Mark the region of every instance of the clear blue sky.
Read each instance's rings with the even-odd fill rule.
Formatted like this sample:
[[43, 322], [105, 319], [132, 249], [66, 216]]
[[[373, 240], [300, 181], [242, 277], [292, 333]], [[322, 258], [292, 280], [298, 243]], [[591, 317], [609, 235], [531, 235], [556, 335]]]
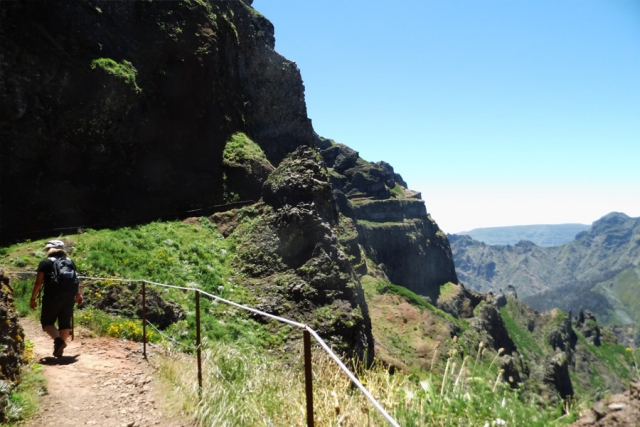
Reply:
[[414, 190], [421, 191], [428, 210], [444, 231], [452, 233], [479, 227], [528, 224], [590, 223], [613, 210], [640, 217], [640, 1], [632, 0], [482, 0], [255, 0], [253, 6], [275, 24], [276, 51], [298, 64], [304, 81], [308, 114], [317, 133], [357, 149], [362, 157], [371, 161], [384, 160], [392, 164]]

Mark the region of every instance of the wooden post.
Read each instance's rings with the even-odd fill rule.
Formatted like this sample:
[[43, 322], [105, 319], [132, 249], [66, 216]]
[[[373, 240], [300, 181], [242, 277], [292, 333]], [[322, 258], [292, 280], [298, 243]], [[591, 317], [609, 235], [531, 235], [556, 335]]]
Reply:
[[312, 374], [311, 347], [310, 334], [306, 328], [303, 332], [304, 350], [305, 376], [306, 395], [307, 417], [307, 427], [314, 427], [313, 400], [313, 393], [312, 382], [313, 378]]
[[200, 308], [200, 291], [196, 289], [195, 293], [196, 311], [196, 334], [197, 356], [198, 382], [199, 392], [199, 397], [201, 397], [202, 389], [202, 365], [201, 342], [201, 331]]
[[143, 356], [146, 360], [147, 357], [146, 348], [146, 282], [142, 282], [142, 312], [143, 334]]

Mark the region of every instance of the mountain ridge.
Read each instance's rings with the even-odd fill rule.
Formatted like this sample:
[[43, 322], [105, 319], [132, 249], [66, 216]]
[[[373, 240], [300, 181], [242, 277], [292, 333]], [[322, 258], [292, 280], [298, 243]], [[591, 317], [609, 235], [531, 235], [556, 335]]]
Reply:
[[531, 242], [521, 241], [513, 245], [489, 245], [474, 240], [467, 236], [449, 235], [457, 271], [461, 280], [473, 290], [485, 292], [506, 289], [508, 285], [514, 286], [523, 300], [539, 310], [547, 310], [557, 307], [567, 311], [578, 310], [583, 306], [595, 312], [603, 323], [632, 323], [639, 320], [635, 299], [620, 297], [640, 285], [640, 280], [636, 270], [640, 264], [640, 218], [632, 218], [623, 213], [612, 212], [595, 221], [589, 230], [579, 233], [573, 241], [558, 247], [540, 247]]
[[521, 240], [527, 240], [533, 242], [538, 246], [547, 247], [560, 246], [575, 239], [576, 235], [583, 231], [586, 231], [590, 226], [585, 224], [573, 223], [568, 223], [564, 224], [538, 224], [506, 226], [476, 228], [468, 231], [464, 231], [451, 234], [462, 235], [467, 235], [476, 240], [491, 245], [500, 245], [515, 244]]

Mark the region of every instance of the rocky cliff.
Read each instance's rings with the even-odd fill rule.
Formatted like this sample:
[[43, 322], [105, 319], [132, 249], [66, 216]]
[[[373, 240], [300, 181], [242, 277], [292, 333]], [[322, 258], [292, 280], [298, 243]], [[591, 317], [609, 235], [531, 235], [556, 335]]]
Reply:
[[[85, 0], [68, 3], [10, 2], [1, 9], [2, 66], [0, 77], [0, 128], [2, 157], [12, 159], [2, 167], [0, 239], [7, 241], [87, 227], [114, 226], [162, 218], [190, 216], [186, 211], [249, 199], [255, 201], [261, 197], [263, 182], [287, 154], [303, 144], [320, 147], [343, 221], [355, 230], [356, 241], [343, 234], [341, 239], [361, 268], [365, 257], [385, 267], [391, 281], [436, 299], [439, 286], [449, 281], [457, 281], [447, 239], [428, 214], [419, 193], [408, 190], [406, 184], [387, 162], [369, 163], [359, 158], [357, 151], [316, 136], [306, 113], [302, 80], [296, 65], [274, 52], [274, 27], [246, 1], [205, 2], [111, 2]], [[253, 143], [262, 157], [251, 157]]]
[[409, 190], [406, 183], [389, 164], [384, 162], [372, 163], [360, 158], [356, 151], [330, 140], [322, 140], [320, 146], [324, 147], [321, 152], [328, 168], [339, 212], [341, 226], [339, 235], [347, 253], [351, 256], [360, 274], [367, 274], [367, 259], [380, 268], [392, 283], [405, 287], [435, 302], [440, 292], [440, 287], [448, 282], [458, 282], [447, 237], [427, 212], [426, 206], [419, 193]]
[[7, 2], [0, 9], [0, 39], [2, 54], [0, 61], [0, 155], [4, 160], [1, 174], [0, 237], [4, 242], [34, 236], [38, 231], [81, 226], [93, 227], [179, 216], [188, 210], [223, 203], [223, 150], [235, 132], [242, 131], [256, 140], [270, 161], [276, 165], [297, 146], [312, 143], [316, 137], [306, 113], [303, 83], [297, 66], [275, 52], [274, 26], [245, 1], [185, 2], [117, 2], [94, 0], [70, 2]]
[[258, 298], [257, 309], [295, 319], [310, 325], [342, 351], [370, 361], [374, 354], [369, 313], [360, 282], [352, 266], [340, 245], [335, 231], [338, 225], [338, 214], [327, 172], [316, 148], [303, 146], [297, 149], [272, 172], [264, 183], [261, 202], [248, 209], [217, 214], [211, 217], [222, 233], [238, 240], [237, 269], [247, 277], [246, 282]]

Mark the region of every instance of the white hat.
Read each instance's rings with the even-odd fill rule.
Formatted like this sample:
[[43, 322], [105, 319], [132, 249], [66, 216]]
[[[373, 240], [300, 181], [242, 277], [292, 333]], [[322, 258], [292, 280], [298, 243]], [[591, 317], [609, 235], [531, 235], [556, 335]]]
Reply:
[[45, 246], [44, 249], [54, 248], [59, 249], [63, 249], [65, 245], [64, 242], [63, 242], [59, 240], [50, 240], [52, 241], [48, 241]]

